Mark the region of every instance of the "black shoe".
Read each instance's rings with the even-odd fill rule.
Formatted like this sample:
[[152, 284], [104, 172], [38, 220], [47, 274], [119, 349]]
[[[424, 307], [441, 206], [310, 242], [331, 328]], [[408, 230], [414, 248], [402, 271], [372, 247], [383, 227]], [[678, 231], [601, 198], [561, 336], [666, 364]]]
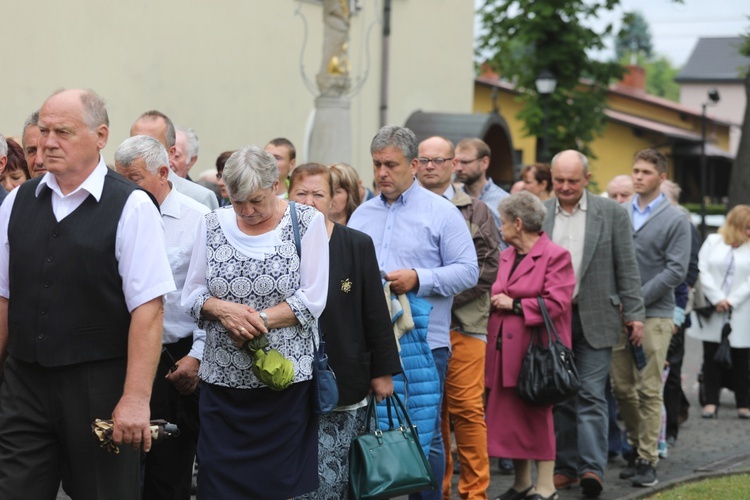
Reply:
[[536, 493], [532, 495], [525, 497], [525, 499], [530, 500], [559, 500], [559, 496], [557, 490], [550, 495], [551, 496], [545, 497], [541, 496], [540, 494]]
[[637, 472], [636, 465], [637, 452], [634, 450], [631, 452], [623, 453], [623, 458], [627, 459], [627, 464], [625, 468], [620, 472], [619, 477], [621, 479], [631, 479], [636, 476]]
[[500, 473], [504, 475], [509, 475], [513, 474], [514, 470], [513, 463], [511, 459], [503, 458], [498, 459], [498, 468]]
[[529, 492], [530, 492], [533, 487], [533, 485], [520, 492], [511, 487], [505, 492], [498, 497], [493, 500], [520, 500], [524, 499]]
[[633, 479], [632, 486], [637, 487], [650, 487], [656, 485], [658, 482], [654, 466], [647, 460], [639, 458], [636, 464], [637, 473]]
[[580, 479], [580, 485], [584, 496], [590, 498], [595, 498], [599, 497], [603, 489], [602, 479], [594, 472], [585, 472]]
[[635, 463], [635, 461], [638, 456], [637, 452], [637, 448], [630, 448], [630, 450], [628, 451], [624, 451], [622, 454], [623, 459], [627, 461], [629, 463]]

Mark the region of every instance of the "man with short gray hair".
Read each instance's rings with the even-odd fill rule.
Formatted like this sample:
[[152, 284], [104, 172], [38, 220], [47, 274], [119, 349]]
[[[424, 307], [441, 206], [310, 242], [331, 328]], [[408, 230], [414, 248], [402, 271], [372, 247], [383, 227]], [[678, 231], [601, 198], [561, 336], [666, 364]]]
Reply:
[[[172, 161], [176, 151], [176, 132], [172, 121], [164, 114], [156, 110], [150, 110], [142, 114], [131, 127], [129, 135], [148, 135], [158, 140], [166, 149]], [[215, 195], [209, 190], [201, 186], [179, 176], [170, 169], [169, 179], [181, 193], [203, 204], [212, 210], [218, 207], [218, 201]]]
[[171, 168], [181, 177], [190, 180], [189, 173], [190, 170], [198, 160], [199, 146], [199, 140], [197, 135], [192, 128], [176, 127], [176, 133], [175, 152], [170, 162]]
[[30, 115], [26, 120], [23, 127], [22, 138], [22, 145], [30, 176], [32, 179], [40, 176], [47, 172], [43, 164], [42, 154], [39, 148], [39, 142], [41, 135], [38, 124], [39, 116], [39, 111], [37, 110]]
[[[380, 129], [371, 142], [374, 176], [381, 195], [362, 204], [353, 214], [348, 225], [369, 235], [373, 240], [381, 273], [391, 284], [391, 291], [399, 295], [412, 291], [432, 304], [427, 331], [427, 340], [437, 372], [436, 418], [429, 450], [429, 459], [435, 478], [439, 481], [445, 474], [445, 461], [440, 420], [441, 401], [451, 345], [450, 331], [452, 302], [455, 295], [476, 285], [478, 280], [477, 257], [472, 238], [464, 218], [451, 202], [422, 188], [414, 178], [419, 164], [417, 138], [410, 129], [396, 126], [387, 126]], [[421, 498], [442, 499], [442, 492], [439, 487], [436, 491], [421, 492]]]
[[148, 136], [138, 135], [125, 140], [114, 153], [116, 171], [152, 194], [159, 204], [164, 228], [166, 249], [177, 290], [165, 295], [162, 351], [153, 387], [150, 407], [152, 417], [176, 423], [181, 430], [180, 436], [161, 444], [146, 455], [143, 500], [168, 498], [189, 500], [193, 466], [198, 434], [198, 407], [197, 394], [198, 372], [205, 340], [205, 332], [197, 327], [193, 319], [179, 303], [201, 217], [210, 212], [208, 208], [179, 192], [168, 179], [170, 169], [168, 153], [158, 140]]
[[621, 204], [627, 202], [631, 201], [635, 193], [632, 177], [629, 175], [618, 175], [611, 179], [606, 188], [607, 197]]

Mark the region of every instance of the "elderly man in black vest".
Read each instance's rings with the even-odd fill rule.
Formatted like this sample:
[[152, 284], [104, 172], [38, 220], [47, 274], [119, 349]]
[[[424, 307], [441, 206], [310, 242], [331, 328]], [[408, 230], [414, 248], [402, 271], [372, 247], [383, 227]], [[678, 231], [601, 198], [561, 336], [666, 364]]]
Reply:
[[[41, 134], [40, 147], [48, 173], [15, 189], [0, 207], [0, 359], [4, 360], [4, 381], [0, 389], [0, 498], [55, 499], [62, 478], [64, 490], [75, 499], [138, 499], [140, 495], [139, 472], [140, 449], [150, 450], [149, 403], [153, 379], [160, 351], [163, 314], [162, 295], [174, 289], [158, 209], [147, 193], [107, 168], [100, 154], [108, 139], [108, 117], [103, 101], [93, 91], [65, 90], [51, 95], [41, 108], [39, 123]], [[114, 419], [113, 441], [122, 445], [119, 455], [100, 449], [90, 430], [94, 418]]]

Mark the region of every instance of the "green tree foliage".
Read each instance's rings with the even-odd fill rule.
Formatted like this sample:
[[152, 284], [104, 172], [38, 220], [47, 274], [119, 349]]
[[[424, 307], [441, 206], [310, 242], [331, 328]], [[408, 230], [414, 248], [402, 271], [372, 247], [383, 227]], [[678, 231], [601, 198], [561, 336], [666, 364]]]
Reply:
[[657, 96], [677, 102], [679, 102], [680, 90], [680, 85], [674, 81], [680, 69], [674, 67], [669, 59], [665, 56], [652, 57], [648, 59], [642, 55], [635, 56], [635, 61], [631, 60], [631, 55], [626, 53], [619, 61], [620, 65], [627, 66], [634, 63], [645, 69], [646, 83], [646, 92], [651, 95]]
[[624, 66], [636, 64], [644, 68], [646, 77], [646, 90], [649, 94], [661, 97], [677, 102], [679, 101], [679, 86], [674, 80], [679, 70], [672, 65], [668, 58], [664, 56], [654, 56], [653, 52], [652, 39], [649, 27], [645, 19], [640, 12], [634, 11], [624, 13], [622, 21], [622, 26], [615, 38], [615, 51], [617, 60]]
[[638, 10], [624, 13], [622, 26], [617, 35], [615, 41], [615, 46], [616, 58], [621, 61], [626, 57], [633, 55], [643, 55], [647, 60], [651, 59], [653, 53], [652, 38], [648, 24], [642, 14]]
[[680, 69], [673, 67], [668, 57], [660, 56], [645, 63], [644, 67], [646, 74], [646, 89], [649, 94], [665, 98], [679, 103], [680, 91], [680, 85], [674, 81]]
[[602, 132], [605, 124], [605, 90], [612, 79], [621, 77], [623, 69], [617, 62], [601, 62], [590, 58], [586, 51], [603, 49], [604, 38], [612, 34], [611, 24], [599, 32], [584, 25], [581, 20], [597, 17], [601, 10], [612, 10], [619, 0], [487, 0], [479, 11], [483, 33], [479, 39], [479, 52], [492, 55], [490, 62], [503, 78], [513, 81], [519, 88], [528, 89], [519, 98], [524, 106], [518, 117], [525, 125], [525, 132], [529, 135], [541, 136], [543, 132], [543, 111], [541, 101], [535, 90], [535, 78], [544, 69], [551, 71], [557, 78], [557, 89], [548, 97], [550, 152], [573, 148], [591, 156], [588, 145]]

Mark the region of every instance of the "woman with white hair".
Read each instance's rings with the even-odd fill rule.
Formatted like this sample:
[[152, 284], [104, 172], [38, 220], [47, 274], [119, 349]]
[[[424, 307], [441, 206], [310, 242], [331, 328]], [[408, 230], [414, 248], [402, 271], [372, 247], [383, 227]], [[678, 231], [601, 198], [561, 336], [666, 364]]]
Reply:
[[[197, 494], [199, 498], [243, 499], [288, 498], [316, 490], [318, 486], [317, 461], [318, 417], [312, 413], [312, 366], [315, 325], [326, 304], [329, 265], [328, 238], [323, 215], [312, 207], [290, 203], [276, 196], [279, 188], [278, 169], [274, 157], [256, 146], [246, 146], [230, 156], [222, 174], [232, 206], [220, 208], [206, 215], [199, 232], [183, 292], [183, 305], [190, 308], [199, 325], [206, 330], [206, 344], [199, 374], [202, 381], [200, 404], [201, 431], [198, 446], [200, 464]], [[265, 385], [253, 371], [254, 358], [243, 348], [249, 340], [264, 338], [285, 358], [293, 363], [293, 384], [282, 390]], [[297, 251], [293, 215], [296, 216], [301, 252]]]
[[[491, 292], [491, 312], [488, 329], [485, 383], [487, 390], [486, 416], [489, 454], [513, 459], [515, 480], [512, 486], [498, 498], [502, 500], [545, 500], [558, 498], [553, 482], [556, 445], [551, 406], [531, 406], [516, 396], [516, 386], [523, 358], [529, 346], [533, 329], [544, 329], [544, 321], [537, 298], [542, 298], [562, 342], [569, 347], [571, 342], [572, 299], [575, 283], [575, 278], [569, 252], [551, 241], [541, 229], [546, 213], [543, 203], [532, 193], [524, 191], [507, 197], [500, 202], [499, 209], [502, 222], [502, 238], [510, 247], [501, 253], [498, 275]], [[531, 459], [537, 463], [537, 482], [531, 480]]]

